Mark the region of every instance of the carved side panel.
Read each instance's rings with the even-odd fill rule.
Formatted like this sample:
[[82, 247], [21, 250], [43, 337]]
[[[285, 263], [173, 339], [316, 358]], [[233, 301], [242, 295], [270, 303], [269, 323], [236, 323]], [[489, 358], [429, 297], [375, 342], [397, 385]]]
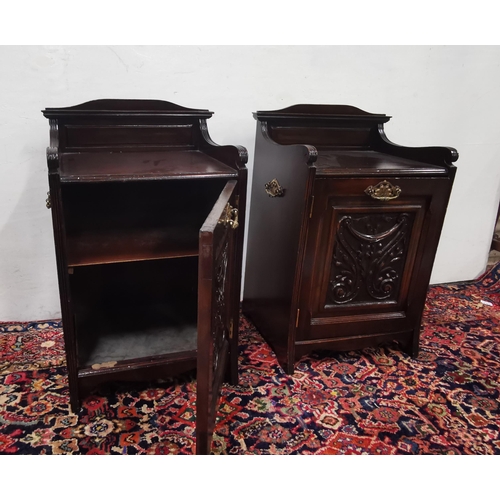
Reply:
[[359, 214], [343, 215], [338, 221], [325, 307], [345, 304], [358, 303], [392, 301], [397, 299], [405, 264], [414, 217], [413, 213]]

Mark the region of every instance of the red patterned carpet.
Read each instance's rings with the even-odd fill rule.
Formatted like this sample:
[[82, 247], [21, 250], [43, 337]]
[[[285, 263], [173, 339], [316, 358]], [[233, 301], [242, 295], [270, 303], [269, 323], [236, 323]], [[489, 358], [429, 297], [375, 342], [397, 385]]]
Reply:
[[[287, 376], [279, 367], [272, 351], [246, 319], [241, 319], [240, 387], [225, 386], [212, 451], [216, 454], [500, 454], [500, 265], [475, 283], [431, 287], [425, 311], [420, 356], [415, 361], [393, 346], [346, 353], [321, 352], [301, 359], [294, 376]], [[59, 321], [0, 324], [0, 454], [192, 454], [194, 449], [195, 385], [192, 378], [187, 377], [149, 387], [123, 387], [113, 394], [97, 394], [86, 399], [78, 416], [70, 413], [62, 333]]]

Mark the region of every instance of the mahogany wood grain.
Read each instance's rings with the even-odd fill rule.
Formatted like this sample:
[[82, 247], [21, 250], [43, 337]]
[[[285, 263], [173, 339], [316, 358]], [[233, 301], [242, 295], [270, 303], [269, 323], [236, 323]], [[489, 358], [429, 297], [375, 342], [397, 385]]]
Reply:
[[[345, 350], [358, 349], [394, 340], [413, 356], [418, 355], [420, 323], [435, 255], [455, 174], [456, 149], [444, 147], [408, 148], [394, 144], [386, 138], [383, 126], [391, 118], [383, 114], [371, 114], [351, 106], [302, 104], [275, 111], [256, 112], [257, 128], [243, 305], [243, 309], [275, 350], [279, 361], [287, 373], [293, 373], [295, 361], [311, 350], [326, 349]], [[286, 180], [294, 189], [280, 198], [274, 198], [272, 209], [263, 189], [263, 184], [274, 178]], [[316, 149], [313, 161], [308, 164], [301, 150], [307, 143], [309, 150]]]
[[197, 454], [209, 454], [216, 417], [217, 401], [227, 367], [227, 361], [231, 351], [231, 341], [234, 331], [232, 302], [229, 295], [233, 292], [230, 278], [234, 273], [234, 229], [228, 224], [221, 224], [227, 205], [235, 206], [236, 181], [229, 181], [200, 230], [199, 257], [198, 339], [198, 353], [204, 353], [198, 356], [197, 371]]
[[[120, 382], [149, 383], [155, 379], [187, 373], [198, 367], [197, 396], [200, 402], [196, 427], [198, 453], [209, 453], [221, 383], [226, 372], [230, 381], [237, 382], [238, 344], [238, 303], [240, 294], [245, 207], [247, 151], [241, 146], [219, 146], [209, 138], [206, 120], [213, 115], [209, 110], [186, 108], [166, 101], [101, 99], [66, 108], [48, 108], [43, 111], [50, 123], [50, 145], [47, 152], [55, 245], [72, 410], [78, 412], [82, 399], [100, 385]], [[229, 232], [231, 242], [222, 255], [218, 246], [222, 232], [219, 218], [227, 200], [239, 210], [239, 227]], [[205, 220], [210, 222], [213, 236], [213, 255], [224, 256], [215, 262], [199, 251], [208, 244]], [[218, 300], [214, 300], [214, 290], [205, 287], [208, 271], [216, 284], [222, 268], [226, 274], [223, 289], [216, 289]], [[217, 320], [225, 317], [226, 329], [221, 346]], [[207, 368], [216, 383], [206, 386]]]
[[99, 128], [89, 124], [74, 124], [68, 123], [65, 128], [66, 133], [65, 138], [66, 147], [70, 150], [77, 148], [83, 149], [92, 148], [98, 148], [108, 150], [113, 147], [129, 150], [135, 147], [154, 147], [162, 149], [167, 142], [170, 148], [177, 147], [189, 147], [193, 141], [193, 124], [178, 125], [174, 124], [143, 124], [139, 125], [126, 123], [117, 125], [109, 124], [102, 124]]
[[199, 118], [209, 118], [214, 114], [208, 110], [188, 108], [168, 101], [148, 99], [97, 99], [76, 105], [62, 108], [56, 108], [48, 107], [43, 112], [47, 118], [75, 117], [89, 116], [94, 120], [100, 116], [107, 117], [112, 116], [120, 118], [131, 115], [136, 119], [138, 115], [149, 117], [157, 115], [179, 117], [193, 116]]
[[449, 167], [450, 171], [454, 170], [452, 163], [458, 160], [459, 154], [455, 148], [447, 147], [407, 147], [398, 145], [390, 141], [386, 135], [382, 125], [379, 125], [376, 130], [372, 130], [373, 143], [376, 150], [385, 153], [430, 164]]
[[318, 160], [316, 161], [317, 173], [318, 176], [343, 176], [347, 177], [362, 176], [418, 176], [422, 175], [429, 176], [448, 176], [448, 169], [444, 166], [436, 166], [426, 163], [411, 160], [391, 155], [369, 150], [362, 151], [356, 150], [320, 150], [318, 152]]
[[115, 182], [119, 180], [149, 180], [220, 177], [238, 177], [235, 169], [202, 152], [190, 150], [186, 151], [156, 151], [116, 153], [112, 152], [66, 153], [61, 156], [61, 181], [66, 183], [71, 182], [89, 182], [104, 181]]
[[[297, 256], [305, 239], [302, 221], [307, 215], [307, 202], [312, 187], [309, 180], [313, 175], [314, 168], [308, 165], [316, 159], [316, 149], [299, 145], [282, 147], [272, 141], [267, 134], [266, 124], [258, 122], [256, 142], [254, 170], [251, 197], [251, 211], [248, 223], [249, 227], [243, 305], [243, 310], [255, 323], [257, 327], [272, 345], [283, 365], [293, 364], [293, 353], [289, 346], [288, 339], [295, 320], [291, 315], [295, 294], [295, 282], [296, 268], [299, 263]], [[270, 197], [265, 190], [265, 184], [276, 178], [285, 191], [283, 196]], [[264, 308], [266, 313], [261, 313]]]
[[67, 266], [72, 267], [127, 262], [133, 262], [171, 258], [178, 258], [198, 255], [198, 239], [199, 227], [174, 227], [140, 228], [142, 227], [102, 231], [82, 231], [77, 235], [68, 235], [67, 242]]

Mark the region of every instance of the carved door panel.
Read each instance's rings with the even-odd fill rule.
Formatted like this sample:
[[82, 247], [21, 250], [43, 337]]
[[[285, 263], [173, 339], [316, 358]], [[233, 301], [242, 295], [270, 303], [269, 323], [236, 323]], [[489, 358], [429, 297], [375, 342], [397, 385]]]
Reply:
[[330, 233], [333, 238], [328, 242], [332, 249], [329, 275], [323, 275], [321, 308], [325, 311], [333, 307], [345, 305], [394, 304], [399, 298], [416, 212], [408, 207], [395, 206], [392, 210], [373, 207], [334, 208]]
[[358, 179], [321, 179], [316, 182], [314, 212], [310, 224], [306, 258], [310, 263], [308, 273], [306, 268], [301, 295], [301, 323], [297, 335], [298, 340], [356, 336], [411, 329], [411, 304], [422, 253], [429, 227], [427, 215], [439, 192], [423, 179]]
[[197, 373], [196, 454], [209, 454], [216, 417], [219, 394], [229, 361], [229, 355], [236, 356], [238, 318], [234, 318], [234, 300], [238, 299], [233, 292], [234, 282], [235, 235], [238, 224], [236, 204], [236, 181], [229, 181], [226, 185], [200, 231], [199, 255], [198, 316]]

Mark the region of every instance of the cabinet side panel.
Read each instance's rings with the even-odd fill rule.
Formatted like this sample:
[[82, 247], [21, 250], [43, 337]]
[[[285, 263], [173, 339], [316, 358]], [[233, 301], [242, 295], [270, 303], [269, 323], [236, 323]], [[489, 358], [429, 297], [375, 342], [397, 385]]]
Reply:
[[436, 194], [433, 198], [428, 211], [427, 231], [424, 235], [425, 240], [421, 241], [422, 250], [417, 251], [417, 261], [418, 271], [414, 276], [410, 285], [416, 292], [410, 305], [409, 310], [409, 317], [415, 326], [412, 340], [412, 344], [407, 347], [408, 352], [415, 357], [418, 356], [421, 325], [423, 313], [433, 267], [440, 238], [454, 181], [455, 172], [455, 168], [451, 167], [449, 178], [433, 182]]
[[228, 382], [234, 385], [238, 385], [239, 331], [240, 301], [242, 293], [242, 273], [243, 261], [244, 233], [246, 221], [247, 167], [239, 169], [238, 183], [237, 187], [238, 191], [236, 205], [238, 211], [239, 223], [235, 237], [234, 262], [234, 270], [232, 280], [233, 291], [231, 293], [232, 308], [233, 336], [230, 343], [230, 365], [228, 375]]
[[[288, 336], [291, 317], [295, 318], [296, 311], [291, 311], [295, 284], [295, 275], [303, 216], [308, 204], [308, 181], [310, 170], [307, 165], [305, 148], [301, 146], [280, 146], [266, 138], [258, 121], [257, 128], [255, 155], [251, 196], [244, 291], [243, 296], [243, 312], [252, 320], [259, 331], [274, 349], [282, 365], [287, 365], [293, 357], [291, 350], [293, 345]], [[284, 191], [282, 196], [270, 196], [266, 191], [265, 185], [275, 178]]]
[[[77, 371], [77, 351], [74, 327], [74, 317], [71, 299], [65, 246], [66, 242], [65, 229], [60, 183], [60, 178], [58, 172], [52, 171], [49, 175], [50, 196], [52, 208], [52, 217], [57, 268], [62, 319], [68, 375], [68, 381], [70, 393], [71, 410], [76, 413], [79, 408], [78, 380]], [[50, 169], [50, 160], [49, 158], [49, 171]]]

